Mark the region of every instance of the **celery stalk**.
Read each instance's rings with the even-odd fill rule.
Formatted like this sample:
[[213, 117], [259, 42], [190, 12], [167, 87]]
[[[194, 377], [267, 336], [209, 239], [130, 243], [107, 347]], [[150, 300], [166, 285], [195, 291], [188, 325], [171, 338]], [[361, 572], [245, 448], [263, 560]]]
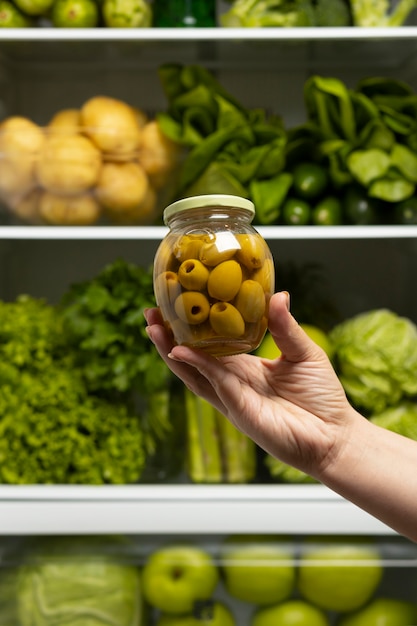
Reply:
[[248, 482], [254, 478], [256, 459], [256, 452], [255, 445], [247, 436], [242, 433], [223, 416], [220, 412], [216, 411], [217, 422], [220, 435], [222, 452], [225, 470], [225, 482], [230, 483], [244, 483]]
[[189, 477], [193, 482], [200, 483], [220, 483], [223, 479], [223, 472], [220, 448], [219, 436], [214, 409], [208, 402], [196, 396], [191, 391], [186, 390], [185, 395], [185, 399], [187, 422], [187, 469]]

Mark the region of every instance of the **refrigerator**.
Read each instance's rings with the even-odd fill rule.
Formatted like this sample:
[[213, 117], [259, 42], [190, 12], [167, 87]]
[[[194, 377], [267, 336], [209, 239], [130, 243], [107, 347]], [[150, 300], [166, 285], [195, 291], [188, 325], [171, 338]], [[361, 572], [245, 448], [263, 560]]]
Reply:
[[[166, 624], [199, 624], [252, 626], [259, 611], [290, 601], [307, 601], [323, 613], [328, 624], [335, 625], [357, 606], [348, 601], [343, 610], [309, 600], [300, 585], [300, 571], [307, 549], [333, 547], [341, 556], [328, 577], [336, 579], [350, 570], [358, 595], [366, 587], [358, 570], [365, 571], [364, 582], [374, 567], [372, 551], [376, 551], [380, 570], [360, 607], [379, 601], [417, 603], [417, 552], [414, 544], [321, 484], [283, 484], [259, 480], [244, 484], [196, 484], [181, 472], [172, 478], [117, 485], [0, 484], [0, 562], [6, 599], [24, 597], [18, 608], [0, 602], [0, 623], [5, 626], [56, 624], [154, 626], [166, 611], [157, 602], [167, 595], [159, 581], [155, 606], [143, 592], [144, 569], [153, 554], [172, 546], [200, 548], [211, 558], [216, 571], [211, 593], [197, 591], [191, 610], [176, 607]], [[45, 126], [57, 110], [75, 107], [99, 94], [122, 99], [153, 115], [167, 107], [157, 68], [168, 62], [184, 65], [198, 64], [210, 71], [224, 87], [248, 108], [261, 108], [281, 116], [288, 128], [304, 122], [303, 88], [308, 77], [317, 75], [339, 78], [351, 89], [363, 78], [379, 76], [406, 81], [416, 90], [417, 27], [411, 24], [396, 28], [227, 28], [61, 29], [52, 27], [1, 29], [0, 42], [1, 117], [21, 114]], [[384, 307], [417, 322], [417, 302], [414, 289], [417, 266], [417, 225], [282, 226], [273, 224], [256, 226], [272, 250], [276, 267], [316, 265], [323, 269], [327, 289], [345, 318], [360, 312]], [[24, 293], [56, 304], [69, 285], [89, 279], [117, 258], [148, 268], [167, 229], [162, 225], [114, 225], [69, 226], [16, 223], [4, 212], [0, 232], [0, 299], [11, 302]], [[229, 541], [241, 539], [241, 548], [266, 546], [272, 558], [247, 555], [244, 566], [251, 569], [244, 598], [229, 590], [227, 572], [231, 557], [224, 551]], [[257, 601], [250, 598], [260, 578], [264, 589], [276, 564], [281, 570], [294, 568], [289, 590], [275, 600]], [[116, 572], [106, 588], [106, 565], [117, 563], [125, 574], [137, 569], [140, 578], [129, 581], [127, 596], [115, 594]], [[78, 582], [89, 578], [87, 586], [74, 584], [74, 572], [61, 567], [63, 563], [81, 568]], [[217, 615], [217, 602], [232, 612], [234, 623]], [[54, 584], [74, 592], [71, 600], [61, 598]], [[341, 584], [324, 592], [327, 599], [339, 592]], [[261, 625], [285, 623], [273, 615]], [[356, 547], [365, 551], [356, 562], [352, 554]], [[384, 619], [389, 619], [391, 608], [381, 608]], [[317, 569], [325, 567], [320, 558], [313, 563]], [[82, 574], [86, 562], [94, 565]], [[417, 620], [397, 623], [412, 626]]]

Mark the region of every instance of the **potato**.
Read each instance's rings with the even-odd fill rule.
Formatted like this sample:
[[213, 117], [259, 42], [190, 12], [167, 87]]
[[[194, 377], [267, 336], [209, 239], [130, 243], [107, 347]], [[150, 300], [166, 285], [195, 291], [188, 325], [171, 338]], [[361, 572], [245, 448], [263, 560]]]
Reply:
[[148, 175], [153, 186], [157, 188], [162, 187], [168, 179], [168, 174], [172, 172], [178, 164], [182, 150], [180, 146], [165, 136], [161, 130], [157, 121], [154, 120], [147, 123], [142, 130], [142, 137], [139, 152], [139, 161], [145, 171]]
[[106, 214], [112, 222], [121, 225], [149, 225], [155, 222], [157, 214], [157, 195], [154, 189], [148, 185], [147, 191], [141, 203], [136, 206], [131, 210], [122, 212], [116, 211], [106, 210]]
[[10, 203], [10, 207], [13, 214], [22, 221], [28, 224], [41, 224], [42, 222], [39, 210], [39, 203], [42, 192], [39, 188], [35, 188], [25, 195], [12, 200]]
[[149, 187], [148, 179], [143, 169], [138, 163], [132, 161], [130, 162], [116, 163], [110, 162], [104, 163], [97, 183], [95, 191], [97, 199], [110, 215], [114, 216], [128, 213], [129, 215], [136, 211], [147, 198]]
[[131, 106], [120, 100], [103, 96], [96, 96], [87, 101], [81, 108], [81, 121], [85, 133], [101, 151], [118, 156], [123, 155], [131, 155], [137, 151], [141, 137], [141, 128], [137, 112]]
[[99, 218], [101, 213], [101, 209], [93, 194], [89, 192], [76, 196], [67, 197], [47, 192], [43, 192], [39, 201], [39, 213], [43, 220], [52, 225], [90, 225], [96, 223]]
[[59, 135], [51, 135], [46, 139], [37, 164], [36, 173], [40, 185], [48, 191], [69, 196], [82, 193], [94, 186], [97, 182], [102, 164], [101, 153], [88, 138], [78, 135]]
[[45, 140], [44, 133], [40, 127], [25, 117], [13, 116], [3, 121], [0, 126], [0, 192], [4, 198], [18, 194], [23, 195], [36, 186], [35, 173], [35, 162]]
[[146, 113], [141, 109], [137, 107], [132, 107], [137, 119], [139, 127], [142, 128], [148, 123], [148, 117]]
[[49, 129], [54, 133], [75, 134], [81, 132], [81, 115], [79, 109], [63, 109], [55, 114], [51, 119], [47, 127]]

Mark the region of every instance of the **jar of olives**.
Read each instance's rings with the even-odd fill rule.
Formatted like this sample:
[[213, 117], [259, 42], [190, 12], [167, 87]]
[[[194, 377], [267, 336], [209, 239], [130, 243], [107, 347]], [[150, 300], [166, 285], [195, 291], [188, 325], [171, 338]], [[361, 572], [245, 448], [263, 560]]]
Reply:
[[201, 349], [215, 356], [222, 356], [254, 351], [260, 343], [267, 328], [269, 300], [275, 288], [274, 262], [271, 253], [265, 241], [252, 225], [255, 209], [254, 204], [245, 198], [229, 195], [212, 194], [185, 198], [173, 203], [165, 209], [163, 217], [169, 231], [157, 250], [154, 262], [154, 288], [156, 300], [166, 326], [172, 332], [175, 343]]

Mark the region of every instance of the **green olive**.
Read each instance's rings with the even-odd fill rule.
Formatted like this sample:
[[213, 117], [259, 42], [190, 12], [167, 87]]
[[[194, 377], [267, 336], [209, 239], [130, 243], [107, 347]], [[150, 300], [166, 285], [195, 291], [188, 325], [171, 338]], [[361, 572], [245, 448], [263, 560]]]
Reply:
[[251, 270], [261, 268], [265, 260], [267, 251], [265, 242], [261, 236], [257, 234], [242, 234], [244, 233], [235, 235], [241, 248], [236, 253], [237, 260]]
[[262, 267], [255, 271], [253, 275], [253, 279], [260, 283], [263, 289], [266, 294], [272, 294], [274, 290], [275, 286], [275, 275], [274, 264], [272, 259], [267, 258], [264, 263]]
[[156, 277], [154, 287], [155, 295], [158, 306], [168, 306], [176, 300], [181, 291], [181, 285], [175, 272], [170, 271], [166, 271], [161, 273]]
[[186, 291], [178, 296], [174, 305], [175, 311], [179, 319], [189, 324], [200, 324], [206, 320], [209, 316], [210, 306], [206, 296], [196, 291]]
[[182, 262], [188, 259], [199, 258], [200, 250], [205, 243], [209, 240], [208, 236], [200, 233], [198, 234], [186, 234], [181, 236], [176, 242], [173, 247], [173, 252], [178, 261]]
[[168, 240], [169, 236], [166, 240], [163, 240], [159, 246], [155, 256], [154, 271], [155, 275], [156, 275], [164, 271], [170, 270], [175, 271], [179, 264], [172, 253], [171, 244]]
[[238, 262], [234, 260], [229, 260], [221, 263], [215, 267], [211, 272], [208, 279], [207, 286], [208, 292], [211, 297], [217, 300], [228, 301], [233, 299], [239, 291], [242, 281], [242, 269]]
[[209, 275], [209, 271], [205, 265], [200, 261], [196, 259], [188, 259], [182, 263], [178, 271], [178, 278], [181, 284], [185, 289], [196, 290], [201, 290], [205, 289]]
[[217, 302], [211, 307], [209, 320], [212, 327], [217, 334], [221, 336], [237, 338], [243, 335], [245, 331], [245, 323], [241, 314], [233, 305], [228, 302]]
[[[219, 233], [214, 241], [208, 242], [201, 247], [199, 255], [200, 260], [206, 265], [213, 267], [232, 258], [235, 254], [238, 246], [235, 236], [230, 233]], [[227, 234], [227, 238], [223, 236]]]
[[265, 294], [260, 283], [253, 280], [246, 280], [243, 281], [235, 301], [235, 306], [240, 312], [243, 318], [247, 322], [256, 322], [260, 320], [264, 314], [266, 306]]

